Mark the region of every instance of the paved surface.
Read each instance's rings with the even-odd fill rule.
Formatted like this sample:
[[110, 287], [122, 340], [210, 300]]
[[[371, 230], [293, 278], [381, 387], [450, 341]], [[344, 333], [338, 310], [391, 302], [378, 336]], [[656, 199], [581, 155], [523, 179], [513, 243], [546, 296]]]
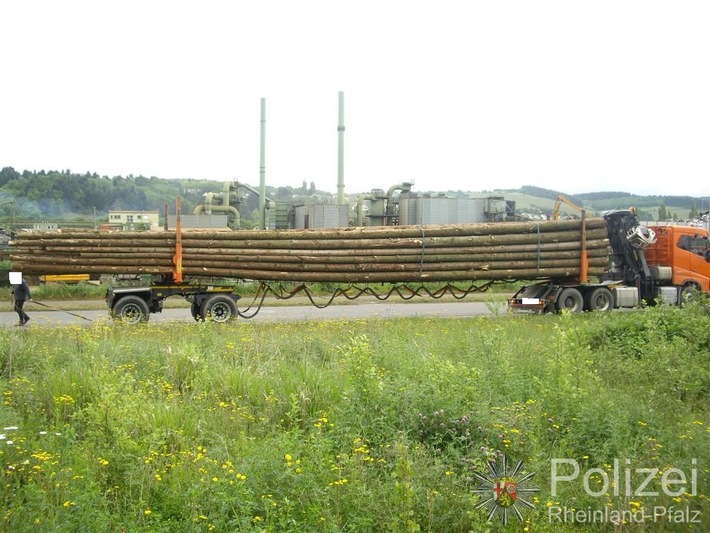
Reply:
[[[350, 305], [333, 305], [321, 310], [312, 306], [286, 306], [272, 307], [264, 306], [251, 321], [286, 321], [309, 320], [325, 320], [406, 317], [424, 316], [429, 317], [461, 317], [492, 314], [496, 312], [493, 304], [460, 301], [448, 303], [369, 303]], [[31, 328], [38, 325], [86, 325], [96, 321], [110, 321], [107, 310], [72, 310], [68, 312], [42, 310], [28, 302], [25, 309], [32, 319], [26, 328]], [[189, 309], [185, 308], [165, 309], [162, 313], [150, 315], [150, 324], [170, 321], [193, 322]], [[13, 312], [0, 312], [0, 327], [13, 327], [17, 322], [17, 314]]]

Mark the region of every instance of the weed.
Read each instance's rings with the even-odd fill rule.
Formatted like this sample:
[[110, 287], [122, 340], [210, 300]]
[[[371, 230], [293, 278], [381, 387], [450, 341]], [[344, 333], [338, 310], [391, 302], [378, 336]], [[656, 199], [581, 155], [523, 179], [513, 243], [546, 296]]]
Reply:
[[[34, 328], [31, 335], [14, 327], [0, 330], [0, 530], [15, 531], [354, 531], [496, 531], [504, 529], [476, 509], [475, 476], [489, 460], [523, 461], [540, 493], [518, 529], [544, 532], [580, 530], [576, 525], [551, 523], [546, 511], [557, 504], [577, 509], [652, 509], [654, 505], [710, 512], [708, 497], [710, 356], [710, 318], [702, 301], [680, 309], [660, 306], [627, 313], [451, 319], [408, 319], [289, 323], [240, 323], [223, 327], [197, 323], [125, 327], [97, 325], [86, 328]], [[615, 495], [612, 486], [600, 497], [588, 495], [579, 484], [566, 483], [554, 498], [550, 494], [550, 461], [557, 456], [576, 460], [584, 469], [598, 469], [588, 482], [599, 484], [600, 471], [613, 477], [614, 460], [660, 470], [696, 468], [697, 492], [642, 500]], [[664, 531], [686, 531], [686, 524], [663, 523]], [[626, 524], [626, 531], [650, 531], [637, 524]]]

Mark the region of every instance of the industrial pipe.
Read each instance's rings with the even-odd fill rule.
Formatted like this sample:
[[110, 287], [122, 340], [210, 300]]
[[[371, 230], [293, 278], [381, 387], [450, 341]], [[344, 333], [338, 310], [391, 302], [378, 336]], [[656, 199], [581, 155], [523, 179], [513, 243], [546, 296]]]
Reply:
[[398, 190], [405, 192], [410, 192], [412, 184], [408, 182], [403, 182], [389, 188], [387, 192], [387, 204], [385, 208], [385, 225], [391, 225], [387, 222], [391, 222], [391, 218], [394, 216], [394, 212], [393, 193]]
[[212, 214], [212, 211], [219, 212], [224, 212], [232, 214], [233, 220], [233, 226], [236, 228], [240, 228], [241, 219], [239, 211], [235, 207], [231, 206], [217, 205], [219, 206], [211, 206], [210, 212], [207, 212], [204, 205], [199, 205], [194, 209], [193, 214], [200, 215], [204, 210], [206, 214]]
[[358, 197], [355, 209], [356, 211], [356, 226], [364, 226], [363, 217], [363, 205], [365, 200], [373, 200], [378, 199], [371, 193], [366, 193], [358, 196]]

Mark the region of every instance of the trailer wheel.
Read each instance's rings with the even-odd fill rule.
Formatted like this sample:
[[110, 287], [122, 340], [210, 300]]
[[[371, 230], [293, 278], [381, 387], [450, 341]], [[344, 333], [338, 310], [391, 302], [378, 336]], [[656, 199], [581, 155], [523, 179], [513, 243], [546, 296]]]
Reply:
[[561, 311], [565, 310], [571, 313], [578, 313], [582, 311], [584, 307], [584, 300], [580, 291], [574, 288], [565, 288], [558, 294], [556, 306], [557, 310]]
[[612, 292], [607, 287], [597, 287], [585, 295], [585, 308], [590, 311], [602, 311], [607, 312], [612, 310], [614, 306], [614, 301]]
[[147, 302], [138, 296], [132, 295], [127, 295], [120, 299], [112, 309], [112, 318], [126, 323], [131, 325], [135, 324], [148, 322], [150, 314]]
[[205, 300], [201, 307], [201, 316], [205, 319], [211, 318], [214, 321], [220, 323], [224, 323], [236, 318], [238, 312], [235, 302], [229, 296], [217, 294], [209, 297]]
[[195, 302], [194, 301], [191, 305], [191, 312], [192, 316], [195, 320], [199, 322], [204, 320], [204, 316], [201, 314], [200, 309], [202, 307]]

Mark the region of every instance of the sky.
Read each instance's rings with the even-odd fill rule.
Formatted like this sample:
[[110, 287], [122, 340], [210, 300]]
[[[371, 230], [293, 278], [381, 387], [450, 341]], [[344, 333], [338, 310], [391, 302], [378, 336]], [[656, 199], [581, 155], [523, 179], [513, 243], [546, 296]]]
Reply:
[[348, 195], [413, 181], [415, 191], [484, 191], [534, 185], [572, 194], [610, 190], [646, 194], [710, 196], [710, 1], [571, 1], [265, 0], [141, 1], [0, 0], [0, 166], [23, 170], [59, 170], [106, 175], [232, 180], [259, 185], [261, 100], [265, 103], [265, 176], [268, 186], [300, 186], [304, 181], [336, 193], [338, 168], [338, 92], [344, 92], [344, 182]]

